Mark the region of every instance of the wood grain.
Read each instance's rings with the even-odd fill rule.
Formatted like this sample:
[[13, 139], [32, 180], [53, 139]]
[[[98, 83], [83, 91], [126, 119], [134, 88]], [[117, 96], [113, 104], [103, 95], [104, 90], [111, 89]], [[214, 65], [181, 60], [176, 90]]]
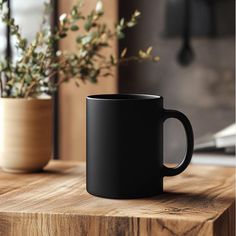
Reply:
[[[85, 84], [81, 83], [79, 88], [72, 82], [65, 84], [60, 88], [59, 95], [59, 102], [60, 106], [59, 117], [60, 127], [59, 131], [60, 135], [60, 146], [59, 154], [61, 159], [72, 160], [84, 160], [86, 149], [85, 151], [86, 143], [86, 129], [85, 131], [86, 123], [86, 96], [93, 94], [106, 93], [117, 93], [117, 85], [116, 70], [114, 69], [115, 78], [99, 78], [99, 82], [96, 84], [92, 84], [88, 82]], [[117, 0], [103, 0], [105, 13], [103, 21], [112, 27], [116, 21], [117, 17]], [[61, 49], [71, 51], [75, 49], [75, 43], [74, 34], [64, 39], [60, 46]], [[61, 13], [69, 11], [76, 0], [70, 0], [64, 1], [60, 0], [60, 11]], [[97, 0], [85, 0], [83, 10], [85, 13], [95, 8]], [[109, 55], [112, 53], [116, 56], [117, 47], [117, 43], [114, 41], [109, 49], [103, 53]]]
[[39, 99], [26, 99], [4, 98], [0, 98], [0, 166], [8, 171], [21, 172], [28, 172], [41, 170], [48, 163], [52, 156], [52, 102], [51, 98]]
[[152, 198], [129, 200], [114, 200], [95, 197], [87, 193], [85, 187], [85, 163], [52, 161], [43, 173], [17, 175], [0, 172], [0, 236], [17, 235], [41, 235], [45, 236], [50, 235], [62, 236], [73, 235], [109, 236], [123, 235], [148, 236], [163, 235], [188, 235], [208, 236], [212, 235], [233, 236], [235, 231], [235, 210], [234, 206], [235, 200], [235, 169], [230, 168], [199, 166], [190, 166], [187, 171], [178, 176], [166, 178], [164, 184], [165, 193]]

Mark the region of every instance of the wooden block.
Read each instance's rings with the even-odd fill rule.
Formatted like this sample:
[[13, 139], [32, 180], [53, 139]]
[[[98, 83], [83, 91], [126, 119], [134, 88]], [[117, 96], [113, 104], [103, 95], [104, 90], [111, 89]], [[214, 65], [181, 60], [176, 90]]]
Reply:
[[165, 193], [152, 198], [129, 200], [114, 200], [95, 197], [87, 193], [85, 187], [85, 164], [76, 162], [52, 161], [43, 173], [27, 174], [18, 175], [0, 172], [0, 236], [17, 235], [31, 236], [35, 235], [52, 236], [88, 235], [95, 236], [117, 235], [154, 236], [176, 235], [221, 236], [233, 236], [235, 231], [235, 183], [235, 169], [218, 167], [202, 166], [190, 166], [182, 175], [166, 178], [164, 184]]

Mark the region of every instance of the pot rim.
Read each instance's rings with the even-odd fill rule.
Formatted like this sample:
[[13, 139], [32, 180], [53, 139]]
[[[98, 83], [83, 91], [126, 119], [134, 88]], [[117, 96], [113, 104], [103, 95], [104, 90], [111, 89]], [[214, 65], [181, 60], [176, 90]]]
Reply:
[[11, 101], [37, 101], [35, 100], [42, 101], [47, 101], [52, 100], [52, 97], [48, 96], [49, 97], [43, 97], [35, 98], [31, 97], [27, 98], [20, 98], [4, 97], [0, 97], [0, 100], [4, 101], [2, 100], [8, 101], [6, 100]]

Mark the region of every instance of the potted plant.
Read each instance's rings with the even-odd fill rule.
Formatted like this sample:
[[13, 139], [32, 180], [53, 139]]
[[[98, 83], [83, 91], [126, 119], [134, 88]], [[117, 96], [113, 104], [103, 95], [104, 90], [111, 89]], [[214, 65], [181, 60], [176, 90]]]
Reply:
[[[9, 17], [6, 6], [6, 0], [0, 0], [0, 5], [1, 19], [10, 29], [11, 35], [16, 38], [16, 44], [17, 54], [14, 60], [6, 58], [0, 61], [0, 165], [5, 171], [20, 172], [31, 172], [41, 170], [50, 160], [52, 153], [52, 104], [51, 95], [64, 83], [71, 80], [78, 86], [82, 82], [88, 81], [96, 84], [97, 79], [100, 75], [104, 77], [112, 76], [111, 67], [130, 60], [147, 60], [158, 61], [159, 58], [151, 55], [152, 48], [150, 46], [146, 51], [140, 50], [137, 56], [127, 58], [126, 55], [127, 48], [123, 50], [120, 56], [116, 59], [113, 55], [105, 56], [101, 53], [103, 49], [109, 47], [111, 41], [117, 39], [123, 38], [125, 29], [136, 25], [140, 12], [135, 11], [129, 20], [122, 19], [111, 30], [106, 24], [102, 22], [103, 14], [103, 6], [101, 1], [98, 1], [96, 7], [89, 14], [84, 15], [81, 9], [83, 4], [79, 3], [74, 5], [68, 14], [62, 14], [59, 18], [59, 26], [53, 29], [49, 27], [50, 6], [46, 3], [41, 29], [36, 35], [33, 41], [29, 43], [21, 34], [19, 28], [14, 19]], [[71, 33], [76, 34], [76, 43], [77, 49], [73, 52], [59, 51], [54, 52], [54, 45]], [[58, 80], [53, 79], [56, 74], [58, 76]], [[79, 29], [83, 27], [83, 31]]]

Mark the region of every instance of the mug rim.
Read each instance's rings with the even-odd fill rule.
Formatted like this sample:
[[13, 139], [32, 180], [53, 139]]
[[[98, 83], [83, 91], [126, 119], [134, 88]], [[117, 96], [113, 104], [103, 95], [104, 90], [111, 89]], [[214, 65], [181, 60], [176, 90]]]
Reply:
[[100, 94], [90, 95], [86, 97], [86, 99], [91, 100], [95, 100], [112, 101], [130, 101], [147, 100], [151, 100], [162, 99], [163, 97], [158, 95], [142, 94], [136, 94], [122, 93], [118, 94], [120, 93], [116, 94]]

